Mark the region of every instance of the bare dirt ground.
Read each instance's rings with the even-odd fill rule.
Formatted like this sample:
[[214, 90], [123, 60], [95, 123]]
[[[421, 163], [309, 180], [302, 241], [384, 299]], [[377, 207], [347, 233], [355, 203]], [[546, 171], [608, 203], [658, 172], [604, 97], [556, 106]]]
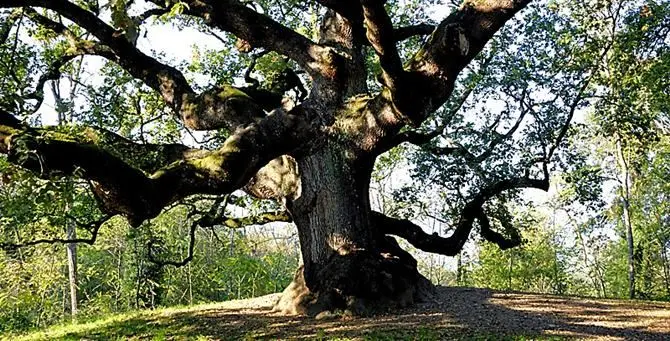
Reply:
[[670, 340], [670, 304], [644, 301], [604, 300], [522, 293], [506, 293], [483, 289], [441, 287], [437, 290], [436, 300], [385, 315], [362, 318], [333, 316], [325, 319], [278, 315], [271, 312], [271, 307], [278, 295], [269, 295], [253, 299], [233, 301], [212, 305], [142, 314], [61, 334], [54, 338], [77, 339], [105, 339], [112, 336], [124, 339], [189, 339], [206, 340], [251, 339], [388, 340], [406, 339], [415, 340], [527, 340], [531, 339], [552, 340], [572, 339], [603, 340]]
[[497, 336], [515, 338], [611, 340], [670, 340], [670, 304], [654, 302], [621, 300], [602, 300], [534, 294], [500, 292], [484, 289], [440, 287], [434, 301], [426, 303], [388, 315], [365, 318], [334, 318], [326, 321], [299, 317], [272, 317], [267, 312], [275, 296], [269, 296], [248, 300], [227, 302], [220, 310], [202, 312], [201, 316], [216, 321], [222, 318], [226, 320], [244, 319], [244, 315], [251, 315], [263, 325], [264, 332], [256, 336], [274, 338], [304, 338], [325, 336], [356, 337], [383, 335], [409, 336], [443, 339], [458, 338], [493, 339]]

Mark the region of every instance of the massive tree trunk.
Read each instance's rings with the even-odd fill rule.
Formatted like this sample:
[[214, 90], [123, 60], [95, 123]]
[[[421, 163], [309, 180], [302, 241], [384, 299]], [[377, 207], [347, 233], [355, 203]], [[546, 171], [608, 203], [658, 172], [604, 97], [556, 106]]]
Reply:
[[369, 197], [369, 185], [373, 162], [371, 158], [357, 157], [354, 151], [333, 141], [329, 141], [298, 160], [302, 181], [302, 192], [300, 198], [290, 203], [289, 208], [299, 232], [303, 263], [291, 285], [286, 290], [276, 309], [289, 313], [305, 313], [313, 315], [326, 311], [343, 310], [358, 314], [363, 314], [407, 305], [430, 295], [432, 284], [417, 271], [416, 262], [409, 254], [402, 250], [392, 238], [384, 235], [371, 216]]
[[[0, 109], [0, 150], [9, 160], [46, 178], [57, 176], [78, 176], [89, 180], [105, 214], [123, 214], [134, 227], [159, 214], [164, 207], [194, 194], [226, 195], [240, 188], [259, 198], [282, 200], [298, 228], [304, 264], [277, 306], [284, 311], [313, 314], [340, 309], [362, 314], [375, 310], [404, 306], [430, 295], [431, 284], [417, 271], [417, 262], [388, 235], [400, 236], [421, 250], [453, 256], [459, 253], [477, 220], [482, 237], [505, 249], [519, 245], [520, 237], [513, 232], [510, 239], [493, 230], [484, 210], [485, 202], [504, 191], [525, 188], [548, 189], [548, 163], [567, 130], [567, 124], [542, 162], [543, 179], [535, 179], [528, 171], [522, 176], [505, 178], [481, 187], [464, 206], [450, 237], [431, 236], [410, 221], [388, 217], [371, 210], [369, 199], [370, 174], [377, 156], [402, 143], [424, 144], [444, 132], [444, 127], [426, 133], [415, 129], [448, 100], [460, 72], [474, 59], [496, 32], [531, 0], [467, 0], [437, 26], [395, 28], [383, 1], [316, 1], [326, 8], [318, 43], [235, 0], [149, 0], [161, 11], [168, 12], [173, 5], [186, 4], [182, 14], [198, 18], [212, 29], [229, 32], [253, 48], [276, 52], [294, 61], [312, 81], [309, 96], [295, 106], [281, 103], [282, 96], [294, 86], [260, 97], [258, 89], [236, 88], [230, 84], [218, 84], [197, 94], [180, 71], [140, 51], [134, 44], [94, 13], [67, 0], [0, 0], [0, 8], [36, 6], [58, 13], [90, 33], [96, 41], [84, 40], [60, 23], [32, 11], [32, 18], [40, 25], [67, 37], [72, 48], [54, 65], [56, 70], [78, 55], [98, 55], [111, 60], [158, 93], [186, 127], [197, 130], [227, 130], [232, 132], [217, 150], [195, 150], [182, 145], [139, 144], [123, 138], [111, 132], [90, 127], [55, 133], [52, 128], [30, 128]], [[431, 35], [411, 59], [403, 61], [395, 43], [419, 34]], [[172, 265], [183, 265], [192, 258], [194, 231], [198, 224], [214, 224], [221, 216], [207, 214], [192, 223], [189, 258]], [[367, 75], [373, 69], [365, 55], [370, 47], [378, 57], [381, 75]], [[377, 78], [380, 90], [371, 94], [366, 84]], [[443, 148], [442, 157], [459, 151], [453, 148]]]

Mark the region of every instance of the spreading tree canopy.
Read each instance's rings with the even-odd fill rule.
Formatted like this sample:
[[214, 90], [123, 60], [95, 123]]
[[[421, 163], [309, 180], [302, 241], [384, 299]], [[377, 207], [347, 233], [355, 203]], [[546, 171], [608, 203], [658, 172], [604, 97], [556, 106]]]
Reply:
[[[288, 312], [315, 313], [340, 308], [361, 312], [410, 304], [430, 294], [430, 285], [416, 270], [416, 261], [390, 236], [395, 236], [424, 251], [456, 256], [476, 226], [482, 237], [504, 249], [520, 245], [521, 238], [504, 205], [522, 188], [549, 189], [549, 169], [569, 131], [569, 123], [588, 98], [598, 63], [612, 47], [612, 41], [593, 36], [594, 31], [620, 27], [619, 14], [646, 11], [624, 1], [606, 1], [592, 17], [573, 17], [571, 7], [588, 6], [589, 1], [530, 4], [531, 0], [468, 0], [449, 6], [450, 13], [437, 23], [428, 15], [434, 1], [361, 1], [113, 0], [0, 0], [3, 22], [0, 33], [3, 84], [0, 90], [0, 151], [9, 162], [50, 181], [70, 176], [87, 182], [104, 218], [121, 214], [136, 229], [166, 208], [198, 195], [215, 199], [192, 220], [189, 257], [165, 264], [182, 265], [192, 258], [194, 231], [198, 226], [224, 225], [232, 227], [276, 221], [293, 221], [298, 228], [303, 264], [277, 306]], [[412, 154], [421, 181], [438, 185], [447, 196], [444, 211], [453, 230], [448, 237], [428, 233], [398, 212], [387, 214], [372, 210], [369, 191], [372, 174], [378, 157], [400, 146], [415, 145]], [[43, 104], [48, 83], [55, 93], [59, 81], [81, 71], [81, 61], [97, 57], [107, 61], [97, 74], [103, 84], [86, 88], [81, 76], [70, 83], [82, 87], [69, 102], [57, 101], [56, 111], [65, 117], [58, 126], [41, 126], [35, 116]], [[222, 44], [221, 51], [204, 51], [194, 42], [174, 41], [176, 48], [195, 50], [190, 65], [172, 63], [142, 42], [151, 43], [151, 33], [171, 25], [216, 37]], [[256, 198], [276, 200], [283, 211], [235, 219], [225, 216], [225, 207], [238, 189]], [[416, 200], [420, 187], [399, 190], [396, 200]], [[73, 241], [92, 243], [104, 219], [87, 224], [92, 237]], [[59, 238], [21, 242], [24, 246], [41, 242], [72, 242]], [[179, 132], [192, 133], [186, 145]]]

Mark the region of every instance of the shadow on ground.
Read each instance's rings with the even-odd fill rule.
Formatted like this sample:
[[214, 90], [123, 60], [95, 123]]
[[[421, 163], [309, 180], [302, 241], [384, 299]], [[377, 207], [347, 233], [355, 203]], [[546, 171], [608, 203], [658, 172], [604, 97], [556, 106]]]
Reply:
[[227, 340], [254, 339], [343, 339], [388, 340], [406, 339], [417, 340], [441, 340], [460, 339], [464, 340], [591, 339], [632, 340], [670, 340], [670, 305], [635, 301], [595, 300], [545, 295], [523, 294], [509, 294], [482, 289], [456, 288], [439, 288], [436, 300], [410, 309], [397, 311], [392, 315], [385, 315], [366, 318], [335, 318], [328, 320], [316, 320], [312, 318], [279, 316], [271, 313], [268, 307], [232, 309], [223, 307], [130, 317], [126, 319], [103, 324], [94, 328], [67, 333], [61, 338], [102, 340], [119, 339], [181, 340], [186, 339], [206, 340], [215, 339]]

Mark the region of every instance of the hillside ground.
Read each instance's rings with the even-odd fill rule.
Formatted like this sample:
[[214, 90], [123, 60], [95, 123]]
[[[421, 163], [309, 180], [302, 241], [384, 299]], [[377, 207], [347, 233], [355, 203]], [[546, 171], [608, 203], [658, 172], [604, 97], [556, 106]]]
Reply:
[[23, 340], [65, 339], [70, 340], [243, 340], [265, 339], [348, 340], [549, 340], [577, 339], [596, 340], [670, 340], [670, 304], [644, 301], [602, 300], [534, 294], [500, 292], [484, 289], [441, 287], [434, 300], [408, 309], [396, 311], [391, 314], [362, 318], [331, 316], [322, 319], [278, 315], [271, 312], [271, 306], [277, 295], [205, 305], [147, 311], [112, 316], [91, 322], [57, 327], [26, 335], [5, 335], [2, 339]]

